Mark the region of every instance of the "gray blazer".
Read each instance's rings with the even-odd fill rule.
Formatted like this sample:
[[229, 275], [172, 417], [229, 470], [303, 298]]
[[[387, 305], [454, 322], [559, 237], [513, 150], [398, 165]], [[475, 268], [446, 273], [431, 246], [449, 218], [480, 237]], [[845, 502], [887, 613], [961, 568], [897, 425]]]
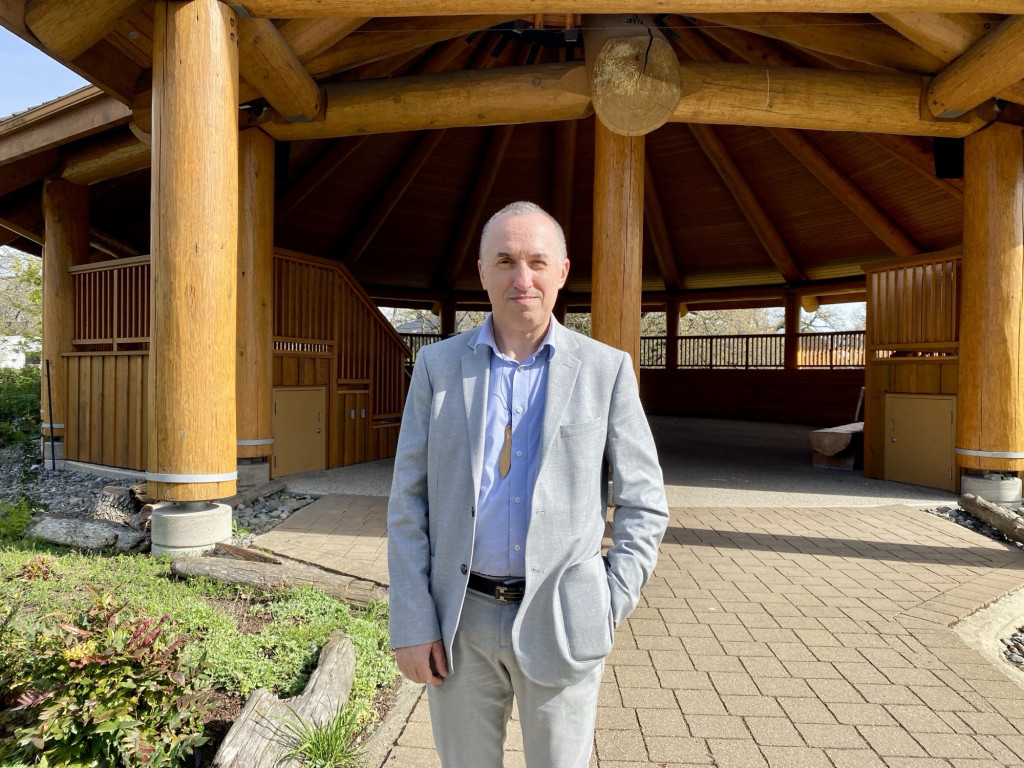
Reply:
[[[569, 685], [581, 679], [611, 651], [614, 628], [631, 614], [652, 571], [668, 519], [662, 474], [628, 354], [570, 331], [554, 323], [538, 469], [527, 536], [525, 595], [513, 626], [513, 649], [526, 677], [541, 685]], [[490, 365], [490, 347], [477, 345], [478, 329], [423, 348], [417, 357], [398, 443], [388, 515], [391, 645], [396, 648], [444, 640], [450, 670], [457, 666], [451, 649], [466, 592], [484, 447], [485, 407]], [[602, 542], [606, 526], [606, 486], [603, 470], [606, 458], [612, 467], [614, 518], [611, 528], [612, 547], [602, 559]]]

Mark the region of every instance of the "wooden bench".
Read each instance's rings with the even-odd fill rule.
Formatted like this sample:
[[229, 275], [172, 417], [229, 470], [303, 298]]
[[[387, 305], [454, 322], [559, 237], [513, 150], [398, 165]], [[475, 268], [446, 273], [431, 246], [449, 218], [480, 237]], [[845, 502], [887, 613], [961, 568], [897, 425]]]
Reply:
[[817, 468], [848, 469], [856, 469], [862, 465], [863, 453], [863, 421], [809, 432], [809, 442], [814, 451], [813, 458], [813, 466]]

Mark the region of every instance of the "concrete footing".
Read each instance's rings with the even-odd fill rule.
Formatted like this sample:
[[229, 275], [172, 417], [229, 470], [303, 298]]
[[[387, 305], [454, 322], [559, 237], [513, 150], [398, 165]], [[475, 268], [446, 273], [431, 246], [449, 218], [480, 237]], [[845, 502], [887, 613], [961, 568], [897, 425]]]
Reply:
[[228, 505], [210, 502], [178, 502], [159, 506], [154, 509], [151, 520], [152, 552], [153, 556], [167, 555], [176, 556], [201, 554], [213, 549], [216, 543], [230, 541], [232, 534], [232, 512]]
[[980, 475], [972, 475], [964, 474], [961, 478], [961, 494], [972, 494], [991, 503], [1003, 506], [1016, 506], [1022, 503], [1022, 482], [1019, 477], [998, 473], [984, 473]]

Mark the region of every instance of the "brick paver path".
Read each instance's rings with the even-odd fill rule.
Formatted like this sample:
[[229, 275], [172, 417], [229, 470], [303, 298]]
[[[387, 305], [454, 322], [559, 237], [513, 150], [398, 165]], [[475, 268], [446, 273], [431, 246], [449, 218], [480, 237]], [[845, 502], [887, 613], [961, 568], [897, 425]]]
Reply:
[[[723, 768], [974, 768], [1024, 766], [1024, 688], [1016, 670], [998, 668], [967, 646], [949, 628], [953, 623], [1024, 584], [1024, 552], [905, 506], [864, 508], [674, 509], [655, 575], [646, 588], [640, 605], [620, 631], [602, 683], [593, 767], [608, 768], [708, 765]], [[435, 766], [425, 701], [419, 701], [386, 764], [398, 768]], [[523, 766], [516, 723], [512, 723], [506, 766]]]

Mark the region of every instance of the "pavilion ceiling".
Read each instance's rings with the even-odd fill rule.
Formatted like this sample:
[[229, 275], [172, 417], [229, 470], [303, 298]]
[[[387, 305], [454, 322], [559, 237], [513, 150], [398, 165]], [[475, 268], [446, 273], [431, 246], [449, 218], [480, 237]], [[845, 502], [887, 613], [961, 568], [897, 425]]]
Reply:
[[[682, 13], [655, 16], [682, 68], [682, 98], [668, 122], [646, 136], [644, 290], [658, 296], [670, 291], [688, 300], [776, 301], [783, 285], [855, 290], [863, 264], [956, 246], [962, 239], [963, 183], [934, 176], [932, 136], [965, 136], [994, 119], [1014, 119], [1024, 106], [1024, 17], [1006, 16], [1020, 1], [955, 0], [827, 3], [819, 0], [692, 0]], [[532, 199], [552, 211], [567, 227], [572, 265], [567, 290], [582, 297], [589, 293], [595, 127], [584, 55], [588, 13], [623, 11], [611, 2], [563, 3], [551, 13], [532, 13], [538, 3], [324, 0], [242, 0], [239, 24], [241, 123], [259, 125], [278, 140], [276, 246], [343, 262], [375, 298], [426, 303], [454, 294], [468, 300], [481, 300], [474, 261], [480, 226], [489, 214], [512, 199]], [[107, 255], [149, 252], [149, 152], [153, 11], [146, 1], [8, 2], [0, 5], [0, 23], [80, 72], [103, 90], [69, 96], [0, 123], [0, 241], [37, 252], [42, 236], [41, 179], [57, 173], [90, 186], [93, 243]], [[666, 4], [652, 1], [628, 4], [631, 12], [661, 11]], [[816, 13], [824, 7], [843, 6], [843, 13]]]

